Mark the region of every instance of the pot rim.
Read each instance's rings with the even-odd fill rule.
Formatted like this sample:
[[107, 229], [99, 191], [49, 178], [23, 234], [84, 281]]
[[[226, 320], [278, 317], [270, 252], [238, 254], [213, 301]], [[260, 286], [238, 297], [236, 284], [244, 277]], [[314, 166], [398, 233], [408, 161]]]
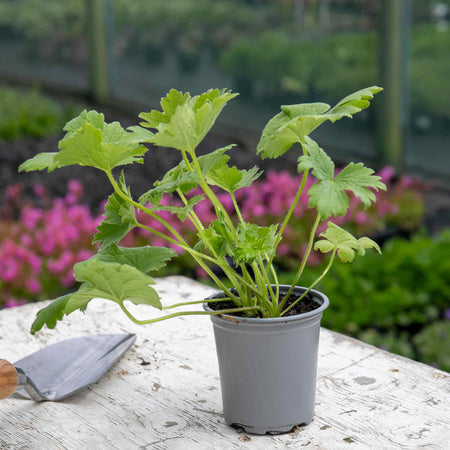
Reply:
[[[236, 316], [229, 314], [212, 315], [211, 318], [221, 318], [225, 320], [225, 318], [233, 318], [233, 322], [258, 323], [269, 323], [290, 322], [302, 320], [302, 321], [307, 318], [314, 317], [322, 314], [325, 309], [329, 306], [329, 300], [327, 296], [321, 292], [313, 289], [310, 289], [309, 293], [313, 294], [316, 298], [319, 297], [322, 303], [318, 308], [308, 312], [285, 317], [263, 318], [255, 318]], [[304, 293], [308, 288], [300, 286], [295, 286], [293, 293], [300, 290]], [[203, 303], [204, 311], [215, 311], [209, 307], [207, 302]], [[279, 284], [280, 290], [285, 289], [286, 291], [292, 286], [288, 285], [283, 285]], [[218, 292], [208, 297], [206, 300], [214, 297]]]

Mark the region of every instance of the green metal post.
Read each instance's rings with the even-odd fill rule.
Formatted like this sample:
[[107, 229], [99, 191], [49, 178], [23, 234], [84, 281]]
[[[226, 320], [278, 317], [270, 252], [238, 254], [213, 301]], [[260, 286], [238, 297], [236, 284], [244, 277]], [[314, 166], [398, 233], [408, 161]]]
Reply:
[[90, 89], [93, 100], [99, 103], [104, 103], [109, 99], [112, 89], [112, 59], [111, 44], [112, 23], [111, 0], [85, 0], [86, 21], [88, 30], [89, 56]]
[[381, 84], [385, 90], [379, 99], [378, 108], [377, 141], [378, 153], [383, 164], [389, 164], [395, 167], [399, 173], [404, 169], [405, 151], [409, 119], [408, 90], [409, 92], [408, 79], [409, 44], [411, 24], [411, 0], [381, 0], [380, 29], [379, 35], [380, 67], [380, 76]]

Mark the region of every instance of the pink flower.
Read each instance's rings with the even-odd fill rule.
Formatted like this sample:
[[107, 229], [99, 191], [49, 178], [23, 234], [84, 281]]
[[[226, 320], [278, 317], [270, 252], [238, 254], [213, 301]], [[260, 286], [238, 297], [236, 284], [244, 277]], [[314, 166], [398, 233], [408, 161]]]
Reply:
[[60, 282], [63, 287], [67, 288], [71, 287], [75, 283], [75, 279], [72, 271], [71, 273], [64, 276], [59, 279]]
[[46, 191], [45, 187], [41, 184], [35, 184], [33, 187], [33, 191], [36, 196], [40, 198], [44, 197], [46, 195]]
[[13, 297], [9, 297], [5, 302], [5, 306], [6, 308], [10, 308], [23, 305], [27, 303], [26, 300], [22, 299], [17, 299]]
[[378, 176], [380, 176], [383, 183], [384, 182], [385, 184], [390, 182], [394, 176], [395, 175], [395, 171], [394, 167], [390, 166], [386, 166], [378, 172]]
[[410, 177], [406, 175], [403, 175], [400, 179], [400, 186], [405, 189], [412, 188], [414, 184], [414, 180]]
[[20, 239], [22, 244], [26, 246], [31, 246], [32, 242], [32, 238], [27, 234], [23, 234]]
[[40, 293], [42, 288], [40, 283], [38, 280], [34, 279], [28, 279], [26, 283], [26, 287], [29, 291], [30, 293], [35, 294], [35, 295]]
[[0, 276], [4, 281], [9, 282], [13, 282], [16, 280], [20, 273], [20, 268], [21, 268], [17, 262], [11, 259], [10, 259], [7, 265], [4, 269], [0, 275]]
[[42, 217], [42, 212], [40, 209], [36, 208], [31, 208], [27, 207], [22, 211], [21, 220], [21, 221], [25, 227], [29, 230], [34, 230], [41, 219]]
[[277, 251], [277, 253], [281, 256], [285, 256], [289, 254], [290, 250], [290, 248], [288, 244], [282, 243], [278, 246]]
[[68, 181], [68, 193], [74, 195], [76, 199], [80, 198], [83, 195], [84, 191], [83, 185], [82, 184], [79, 180], [75, 179]]
[[195, 271], [195, 274], [198, 279], [207, 279], [209, 277], [206, 271], [201, 267], [197, 267]]
[[368, 215], [364, 212], [358, 212], [355, 217], [355, 220], [356, 224], [360, 225], [364, 225], [368, 223], [370, 220]]
[[92, 251], [84, 249], [82, 249], [76, 254], [75, 261], [78, 262], [84, 261], [87, 260], [92, 257], [94, 253]]

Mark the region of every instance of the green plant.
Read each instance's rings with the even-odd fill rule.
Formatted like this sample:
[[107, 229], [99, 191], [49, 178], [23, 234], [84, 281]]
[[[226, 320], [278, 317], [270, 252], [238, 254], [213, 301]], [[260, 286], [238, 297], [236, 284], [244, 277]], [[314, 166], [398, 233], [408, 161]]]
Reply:
[[[208, 132], [227, 102], [236, 96], [227, 90], [210, 90], [198, 96], [172, 90], [161, 100], [162, 112], [156, 110], [140, 114], [141, 124], [124, 130], [118, 122], [106, 123], [103, 115], [95, 111], [83, 112], [65, 125], [66, 134], [59, 144], [60, 152], [39, 154], [21, 165], [20, 170], [51, 170], [75, 164], [93, 166], [104, 172], [115, 190], [105, 206], [105, 218], [93, 240], [102, 244], [98, 254], [86, 261], [75, 265], [75, 277], [82, 285], [77, 292], [61, 297], [39, 312], [31, 330], [36, 333], [44, 324], [53, 327], [58, 319], [78, 309], [84, 310], [93, 298], [102, 297], [116, 302], [129, 318], [139, 324], [151, 323], [177, 316], [191, 314], [200, 315], [230, 313], [244, 313], [249, 316], [280, 317], [293, 309], [328, 272], [336, 256], [344, 262], [352, 261], [356, 253], [363, 255], [368, 248], [379, 249], [377, 244], [367, 237], [358, 239], [332, 222], [320, 236], [324, 238], [314, 243], [319, 224], [333, 216], [344, 215], [349, 207], [349, 198], [346, 191], [350, 191], [368, 207], [376, 199], [373, 190], [386, 189], [379, 177], [361, 163], [351, 163], [335, 176], [334, 163], [309, 135], [314, 130], [323, 123], [351, 116], [369, 106], [369, 100], [382, 89], [375, 86], [358, 91], [344, 98], [333, 108], [323, 103], [282, 106], [281, 112], [271, 119], [263, 130], [256, 152], [264, 158], [278, 158], [298, 142], [304, 153], [298, 158], [299, 187], [290, 207], [281, 223], [263, 227], [244, 221], [236, 200], [235, 191], [249, 185], [260, 176], [258, 167], [242, 170], [228, 164], [229, 158], [226, 154], [233, 146], [218, 149], [198, 158], [196, 148]], [[213, 312], [183, 311], [148, 320], [138, 320], [131, 315], [124, 302], [128, 300], [136, 304], [147, 304], [163, 310], [204, 301], [162, 306], [157, 291], [150, 286], [154, 281], [147, 273], [160, 268], [175, 255], [172, 249], [156, 247], [122, 248], [115, 245], [135, 227], [146, 229], [170, 244], [183, 248], [223, 291], [234, 307]], [[306, 251], [286, 296], [280, 299], [278, 278], [273, 263], [277, 248], [303, 191], [309, 172], [318, 180], [308, 189], [309, 207], [316, 209], [316, 217], [309, 236]], [[115, 167], [141, 162], [147, 150], [141, 143], [150, 143], [180, 151], [181, 161], [136, 202], [133, 198], [123, 173], [117, 179], [112, 172]], [[302, 275], [313, 247], [323, 253], [331, 253], [327, 266], [302, 296], [289, 303], [290, 295]], [[175, 214], [182, 221], [189, 220], [197, 231], [198, 241], [194, 246], [189, 245], [173, 226], [159, 214], [165, 211]], [[215, 218], [208, 224], [203, 224], [193, 209], [206, 196], [214, 206]], [[228, 193], [239, 219], [235, 224], [213, 190], [214, 185]], [[161, 225], [160, 229], [150, 228], [137, 220], [136, 209], [153, 218]], [[213, 272], [211, 265], [220, 267], [236, 290], [230, 290]], [[161, 200], [165, 194], [178, 196], [183, 203], [178, 206], [168, 205]], [[188, 197], [188, 193], [198, 186], [203, 194]], [[239, 271], [228, 265], [230, 258]]]
[[427, 327], [413, 338], [413, 342], [417, 347], [419, 356], [425, 363], [436, 366], [445, 371], [450, 371], [450, 355], [448, 350], [450, 347], [450, 321], [438, 321]]
[[28, 91], [22, 92], [18, 90], [4, 87], [0, 88], [0, 139], [11, 140], [26, 136], [42, 138], [46, 136], [59, 134], [61, 127], [73, 111], [73, 107], [67, 107], [63, 108], [51, 99], [41, 94], [38, 89], [33, 89]]

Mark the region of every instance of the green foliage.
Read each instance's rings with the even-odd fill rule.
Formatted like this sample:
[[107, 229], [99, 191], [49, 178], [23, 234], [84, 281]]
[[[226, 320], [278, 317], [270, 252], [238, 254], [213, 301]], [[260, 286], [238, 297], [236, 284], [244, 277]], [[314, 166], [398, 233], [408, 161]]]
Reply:
[[59, 152], [53, 154], [49, 153], [39, 154], [19, 167], [19, 171], [24, 171], [42, 170], [47, 167], [49, 172], [57, 168], [73, 165], [89, 166], [97, 168], [107, 172], [118, 166], [144, 161], [140, 157], [145, 154], [148, 149], [140, 145], [136, 141], [135, 133], [125, 131], [118, 122], [106, 123], [103, 114], [92, 111], [88, 112], [84, 110], [79, 116], [68, 122], [64, 128], [66, 135], [59, 142]]
[[337, 251], [338, 258], [343, 262], [352, 262], [355, 256], [355, 251], [360, 255], [365, 255], [365, 250], [369, 248], [375, 248], [381, 255], [381, 251], [378, 245], [372, 240], [367, 237], [363, 237], [359, 239], [355, 238], [353, 235], [331, 222], [329, 222], [327, 230], [319, 235], [325, 239], [320, 240], [315, 243], [314, 249], [319, 250], [323, 253], [327, 253], [333, 251]]
[[241, 188], [250, 186], [252, 182], [261, 176], [262, 172], [259, 172], [258, 166], [248, 170], [239, 170], [236, 166], [230, 167], [225, 165], [211, 172], [207, 177], [209, 184], [218, 186], [227, 192], [231, 193]]
[[358, 333], [358, 339], [359, 339], [367, 343], [381, 348], [387, 351], [401, 355], [410, 358], [415, 358], [415, 353], [410, 341], [408, 333], [403, 332], [398, 335], [395, 331], [390, 331], [387, 333], [380, 333], [374, 329], [368, 329]]
[[[235, 191], [251, 185], [260, 175], [258, 168], [243, 170], [228, 165], [229, 156], [224, 153], [233, 146], [221, 148], [198, 158], [196, 148], [214, 123], [227, 102], [237, 96], [226, 89], [213, 89], [195, 96], [172, 89], [161, 101], [162, 110], [140, 114], [142, 129], [135, 126], [125, 131], [118, 122], [106, 123], [103, 115], [95, 111], [85, 111], [65, 125], [66, 135], [60, 140], [58, 153], [38, 155], [20, 166], [19, 170], [49, 170], [74, 164], [96, 167], [106, 174], [114, 189], [105, 206], [105, 217], [93, 239], [103, 245], [97, 255], [84, 262], [75, 265], [75, 278], [82, 286], [66, 300], [42, 311], [34, 330], [47, 323], [53, 326], [56, 320], [78, 309], [84, 310], [92, 299], [99, 297], [116, 302], [130, 319], [139, 324], [150, 323], [186, 313], [177, 313], [146, 321], [136, 320], [125, 306], [125, 301], [162, 308], [157, 292], [148, 285], [155, 283], [146, 272], [161, 268], [173, 256], [173, 252], [146, 246], [132, 249], [121, 248], [115, 245], [137, 226], [152, 232], [162, 239], [185, 250], [213, 279], [240, 311], [244, 308], [248, 316], [279, 317], [286, 313], [285, 302], [268, 297], [267, 283], [278, 283], [272, 263], [283, 234], [302, 193], [302, 182], [282, 222], [263, 226], [245, 222], [234, 195]], [[345, 191], [349, 190], [368, 207], [376, 198], [370, 189], [381, 189], [385, 187], [371, 170], [360, 164], [350, 164], [334, 178], [334, 162], [307, 136], [325, 121], [334, 122], [343, 117], [349, 117], [369, 106], [369, 100], [382, 89], [375, 86], [360, 90], [344, 98], [333, 109], [322, 103], [281, 106], [281, 113], [271, 119], [265, 128], [257, 152], [266, 157], [277, 158], [296, 142], [303, 145], [304, 154], [299, 161], [299, 171], [311, 170], [319, 181], [309, 189], [310, 203], [318, 212], [299, 271], [292, 284], [291, 292], [297, 282], [312, 250], [315, 235], [320, 222], [335, 214], [344, 215], [350, 205]], [[141, 142], [171, 147], [181, 151], [181, 161], [135, 203], [122, 171], [119, 181], [113, 177], [112, 168], [141, 161], [146, 149]], [[315, 247], [324, 252], [334, 251], [329, 264], [316, 282], [323, 278], [334, 260], [335, 252], [345, 262], [353, 260], [356, 251], [362, 256], [367, 248], [380, 248], [368, 238], [358, 239], [331, 222]], [[183, 222], [188, 218], [199, 240], [191, 246], [179, 233], [176, 227], [160, 216], [159, 212], [170, 212]], [[212, 203], [216, 218], [205, 226], [195, 212], [195, 206], [206, 197]], [[229, 195], [239, 223], [234, 222], [211, 186], [219, 187]], [[235, 287], [236, 294], [229, 291], [212, 270], [211, 264], [220, 267]], [[162, 202], [163, 196], [177, 193], [183, 205], [168, 205]], [[144, 225], [136, 210], [157, 221], [157, 229]], [[230, 260], [239, 267], [239, 272], [227, 265]], [[199, 189], [202, 194], [193, 195], [192, 189]], [[155, 134], [144, 128], [156, 129]]]
[[[153, 205], [159, 205], [164, 194], [170, 195], [179, 189], [184, 195], [195, 188], [199, 182], [199, 177], [197, 173], [189, 170], [184, 159], [176, 166], [168, 171], [162, 179], [155, 182], [154, 187], [142, 195], [139, 200], [140, 204], [144, 204], [148, 202]], [[198, 160], [201, 171], [207, 178], [212, 171], [223, 166], [229, 160], [229, 156], [224, 153], [234, 146], [232, 145], [218, 149], [206, 155], [199, 157]]]
[[113, 243], [107, 247], [103, 247], [94, 258], [96, 258], [104, 262], [115, 263], [119, 263], [123, 265], [129, 265], [146, 274], [152, 271], [156, 271], [165, 266], [167, 262], [175, 256], [175, 252], [174, 250], [161, 247], [155, 247], [147, 246], [130, 248], [124, 247], [120, 247]]
[[362, 258], [357, 258], [352, 265], [343, 264], [336, 265], [327, 277], [321, 282], [320, 287], [330, 298], [330, 314], [324, 315], [324, 325], [337, 331], [356, 332], [362, 329], [375, 327], [380, 330], [388, 330], [393, 327], [399, 328], [421, 326], [437, 318], [450, 303], [450, 262], [448, 258], [450, 251], [450, 229], [433, 238], [418, 234], [410, 241], [398, 238], [388, 241], [383, 247], [383, 256], [372, 253]]
[[174, 89], [173, 88], [161, 102], [162, 112], [154, 110], [149, 113], [142, 113], [138, 116], [146, 121], [139, 124], [144, 127], [153, 128], [158, 131], [150, 142], [163, 147], [171, 147], [182, 151], [191, 152], [198, 146], [213, 125], [216, 119], [228, 101], [238, 96], [225, 89], [212, 89], [198, 96], [191, 97], [189, 93], [184, 94]]
[[351, 117], [355, 114], [366, 108], [370, 105], [369, 101], [374, 95], [383, 89], [377, 86], [373, 86], [358, 91], [346, 97], [339, 102], [332, 108], [328, 105], [324, 103], [318, 103], [284, 106], [280, 107], [282, 111], [269, 121], [262, 133], [262, 137], [257, 146], [257, 153], [261, 153], [262, 158], [274, 158], [280, 156], [288, 150], [297, 142], [304, 143], [307, 136], [324, 122], [329, 121], [334, 122], [344, 117]]
[[316, 207], [323, 219], [336, 215], [344, 215], [347, 211], [349, 207], [349, 198], [345, 191], [348, 190], [361, 200], [367, 209], [376, 198], [375, 195], [369, 188], [376, 190], [382, 189], [385, 190], [386, 186], [380, 181], [381, 177], [373, 175], [374, 171], [366, 167], [361, 163], [356, 164], [352, 163], [348, 165], [334, 177], [334, 163], [318, 145], [315, 141], [306, 136], [303, 146], [307, 153], [300, 157], [298, 167], [299, 173], [305, 170], [312, 169], [313, 174], [319, 181], [308, 190], [309, 198], [309, 207]]
[[34, 334], [41, 329], [45, 324], [49, 329], [53, 329], [56, 327], [57, 321], [62, 320], [65, 313], [66, 306], [71, 294], [67, 294], [58, 298], [54, 300], [46, 307], [40, 310], [39, 310], [33, 323], [31, 329], [31, 333]]
[[[110, 195], [106, 204], [105, 205], [105, 217], [102, 223], [97, 227], [98, 231], [94, 237], [93, 242], [99, 242], [102, 246], [106, 247], [123, 239], [136, 225], [135, 211], [133, 205], [129, 203], [121, 196], [116, 191]], [[130, 195], [129, 188], [126, 187], [123, 172], [119, 184], [119, 189], [123, 195]]]
[[417, 348], [420, 360], [428, 364], [433, 365], [445, 371], [450, 371], [450, 355], [449, 351], [450, 345], [450, 321], [439, 321], [432, 324], [425, 328], [412, 339]]
[[73, 112], [73, 108], [69, 106], [63, 107], [49, 98], [41, 94], [38, 89], [34, 89], [26, 91], [21, 91], [4, 87], [0, 87], [0, 139], [9, 140], [18, 139], [24, 137], [31, 137], [42, 138], [47, 136], [56, 135], [60, 132], [61, 127]]

